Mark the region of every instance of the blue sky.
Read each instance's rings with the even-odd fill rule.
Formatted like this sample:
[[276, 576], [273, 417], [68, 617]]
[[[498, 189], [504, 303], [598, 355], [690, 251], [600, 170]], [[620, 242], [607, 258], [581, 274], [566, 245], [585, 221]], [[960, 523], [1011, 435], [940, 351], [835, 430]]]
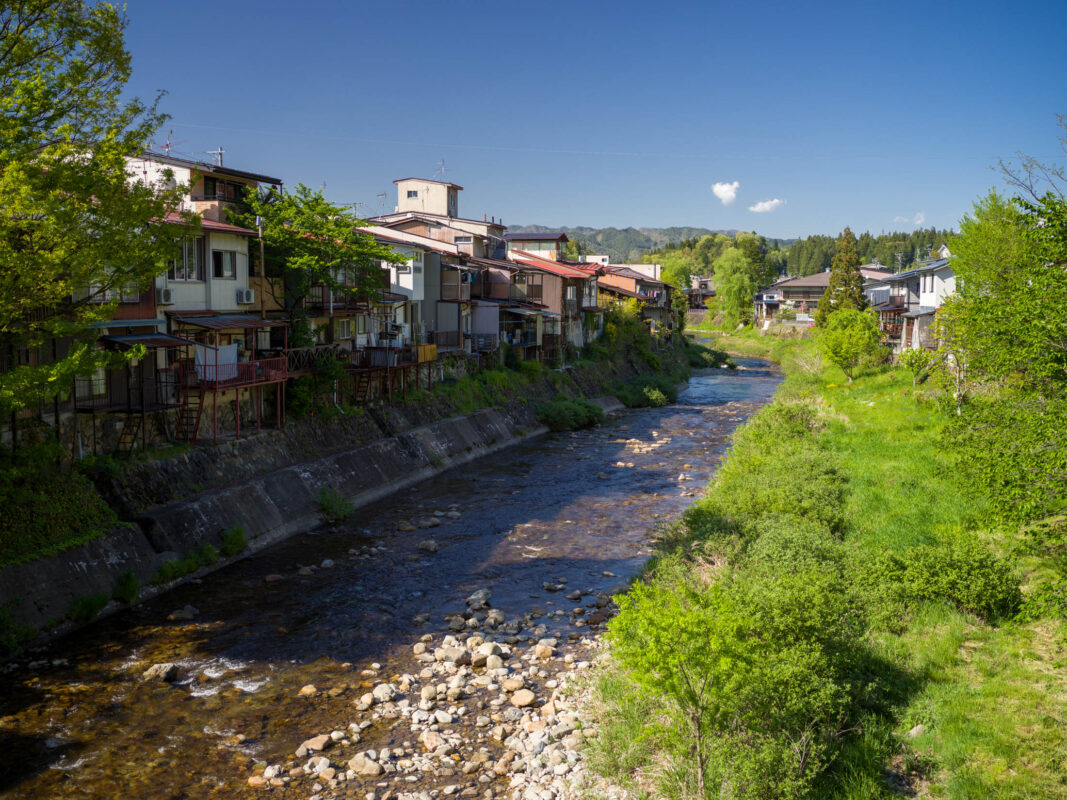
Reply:
[[[395, 177], [432, 177], [444, 159], [447, 179], [465, 186], [459, 205], [463, 216], [495, 215], [510, 224], [738, 228], [781, 237], [854, 230], [910, 230], [918, 219], [926, 226], [955, 227], [977, 197], [1002, 181], [990, 167], [1020, 151], [1048, 159], [1067, 158], [1059, 149], [1056, 113], [1067, 112], [1066, 2], [795, 3], [601, 2], [343, 2], [339, 0], [184, 0], [180, 3], [131, 0], [127, 38], [135, 69], [129, 92], [146, 98], [163, 88], [175, 152], [189, 155], [224, 146], [225, 164], [319, 187], [336, 203], [361, 203], [364, 215], [395, 204]], [[711, 187], [737, 182], [732, 202], [724, 204]]]

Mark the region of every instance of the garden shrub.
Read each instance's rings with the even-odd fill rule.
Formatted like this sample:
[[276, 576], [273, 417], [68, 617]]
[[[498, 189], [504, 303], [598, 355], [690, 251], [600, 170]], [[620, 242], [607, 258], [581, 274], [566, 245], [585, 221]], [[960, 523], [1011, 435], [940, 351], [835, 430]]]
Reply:
[[599, 425], [603, 419], [603, 410], [595, 404], [582, 398], [575, 399], [560, 399], [539, 404], [536, 408], [537, 419], [547, 426], [551, 431], [563, 431]]

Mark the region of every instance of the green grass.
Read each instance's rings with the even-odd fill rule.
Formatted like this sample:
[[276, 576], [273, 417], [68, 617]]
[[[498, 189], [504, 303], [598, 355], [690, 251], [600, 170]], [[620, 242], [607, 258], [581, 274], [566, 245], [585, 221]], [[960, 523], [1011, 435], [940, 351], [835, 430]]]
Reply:
[[[955, 604], [952, 597], [907, 599], [869, 566], [890, 555], [904, 559], [960, 539], [1017, 569], [1024, 589], [1062, 576], [1062, 548], [1033, 547], [1018, 529], [992, 526], [988, 500], [960, 488], [952, 454], [941, 435], [948, 420], [927, 388], [915, 389], [906, 370], [870, 369], [849, 386], [840, 370], [817, 362], [810, 340], [778, 340], [746, 330], [738, 335], [717, 335], [714, 346], [734, 354], [770, 358], [782, 364], [787, 377], [777, 396], [780, 403], [804, 402], [817, 410], [818, 444], [827, 462], [845, 481], [838, 526], [850, 571], [870, 613], [867, 643], [878, 669], [883, 701], [863, 719], [862, 733], [847, 743], [812, 796], [835, 798], [893, 797], [884, 774], [898, 774], [915, 796], [975, 800], [986, 798], [1067, 798], [1067, 639], [1061, 614], [1050, 612], [1031, 621], [984, 620]], [[769, 490], [785, 497], [795, 492], [788, 474], [777, 474], [773, 458], [752, 456], [741, 432], [726, 466], [682, 527], [666, 538], [650, 569], [710, 570], [743, 557], [760, 526], [741, 526], [722, 516], [733, 511], [748, 519], [762, 512], [758, 501], [744, 511], [742, 498]], [[642, 720], [655, 714], [655, 703], [637, 692], [619, 675], [607, 675], [599, 688], [603, 734], [592, 759], [593, 768], [632, 790], [664, 789], [663, 754], [656, 751], [656, 732]], [[789, 436], [782, 434], [782, 446], [790, 453]], [[647, 778], [659, 768], [658, 782]], [[920, 735], [908, 736], [920, 724]]]

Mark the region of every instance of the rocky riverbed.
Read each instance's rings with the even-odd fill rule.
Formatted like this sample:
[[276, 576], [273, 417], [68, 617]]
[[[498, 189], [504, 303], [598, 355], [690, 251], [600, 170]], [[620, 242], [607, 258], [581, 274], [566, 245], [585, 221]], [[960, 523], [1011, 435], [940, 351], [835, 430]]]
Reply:
[[622, 413], [598, 429], [545, 437], [447, 473], [356, 514], [347, 524], [289, 540], [144, 605], [123, 612], [5, 668], [0, 677], [0, 797], [176, 798], [222, 797], [337, 798], [574, 798], [590, 796], [582, 749], [596, 731], [584, 716], [586, 678], [600, 651], [600, 635], [614, 610], [611, 596], [642, 568], [657, 527], [680, 514], [712, 474], [733, 429], [772, 395], [779, 379], [755, 361], [745, 371], [711, 371], [695, 378], [675, 407]]

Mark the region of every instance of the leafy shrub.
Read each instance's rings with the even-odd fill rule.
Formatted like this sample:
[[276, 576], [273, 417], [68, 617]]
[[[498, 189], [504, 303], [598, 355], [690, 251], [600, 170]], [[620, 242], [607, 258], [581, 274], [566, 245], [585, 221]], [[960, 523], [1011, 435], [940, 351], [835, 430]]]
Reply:
[[107, 592], [94, 595], [83, 595], [76, 598], [67, 612], [68, 619], [77, 622], [87, 622], [95, 618], [108, 602], [110, 598]]
[[673, 759], [673, 767], [683, 772], [683, 796], [710, 797], [709, 788], [729, 786], [733, 798], [797, 798], [809, 796], [812, 786], [840, 749], [862, 681], [854, 681], [856, 659], [863, 650], [863, 621], [849, 602], [845, 584], [833, 571], [815, 570], [779, 575], [772, 570], [753, 580], [738, 572], [702, 587], [678, 580], [635, 584], [628, 594], [617, 598], [621, 611], [609, 626], [614, 656], [633, 681], [663, 700], [676, 735], [659, 741]]
[[1022, 601], [1018, 576], [1011, 561], [996, 555], [981, 541], [965, 534], [954, 534], [935, 544], [916, 545], [903, 553], [862, 554], [856, 565], [855, 584], [873, 604], [886, 605], [932, 601], [946, 602], [986, 619], [1004, 619], [1016, 613]]
[[319, 491], [316, 498], [320, 511], [326, 521], [335, 524], [343, 522], [354, 513], [354, 507], [341, 493], [331, 487], [324, 486]]
[[864, 358], [869, 357], [881, 348], [881, 339], [877, 322], [872, 313], [859, 311], [849, 308], [843, 308], [831, 313], [826, 319], [825, 325], [819, 332], [817, 341], [820, 349], [827, 358], [842, 369], [851, 384], [856, 369]]
[[139, 582], [131, 570], [126, 570], [119, 575], [112, 592], [112, 598], [121, 602], [128, 604], [132, 604], [138, 597], [140, 586]]
[[171, 582], [194, 572], [198, 569], [216, 564], [218, 560], [218, 552], [214, 546], [209, 543], [205, 543], [197, 550], [188, 554], [180, 559], [167, 561], [159, 568], [153, 577], [152, 582], [158, 584]]
[[243, 551], [247, 546], [247, 542], [242, 526], [234, 526], [224, 532], [220, 544], [220, 550], [222, 555], [226, 557], [231, 557]]
[[694, 368], [714, 368], [724, 365], [732, 369], [736, 369], [736, 364], [728, 354], [704, 344], [686, 342], [685, 347], [686, 358], [690, 366]]
[[616, 390], [615, 394], [623, 404], [630, 408], [651, 407], [659, 407], [676, 401], [678, 397], [678, 391], [674, 383], [664, 376], [656, 375], [647, 375], [634, 378], [624, 385]]
[[19, 621], [15, 619], [12, 609], [13, 603], [0, 607], [0, 655], [15, 655], [19, 653], [24, 645], [36, 638], [37, 634], [33, 627]]
[[83, 473], [60, 467], [61, 449], [54, 441], [12, 452], [0, 449], [0, 504], [4, 517], [0, 530], [0, 566], [29, 561], [85, 543], [106, 533], [117, 521], [117, 516]]
[[905, 349], [897, 357], [898, 363], [913, 374], [913, 385], [916, 385], [923, 376], [928, 373], [933, 363], [934, 357], [933, 353], [925, 349]]
[[539, 404], [536, 408], [536, 418], [553, 431], [563, 431], [599, 425], [603, 419], [603, 410], [595, 404], [583, 398], [575, 399], [560, 399]]
[[543, 368], [541, 362], [534, 360], [520, 361], [518, 372], [529, 381], [537, 380], [541, 376]]
[[966, 610], [985, 618], [997, 619], [1011, 616], [1017, 610], [1021, 600], [1018, 576], [1011, 562], [992, 553], [987, 546], [977, 539], [963, 535], [954, 535], [935, 545], [919, 545], [907, 551], [901, 560], [899, 578], [905, 595], [918, 600], [947, 600]]

